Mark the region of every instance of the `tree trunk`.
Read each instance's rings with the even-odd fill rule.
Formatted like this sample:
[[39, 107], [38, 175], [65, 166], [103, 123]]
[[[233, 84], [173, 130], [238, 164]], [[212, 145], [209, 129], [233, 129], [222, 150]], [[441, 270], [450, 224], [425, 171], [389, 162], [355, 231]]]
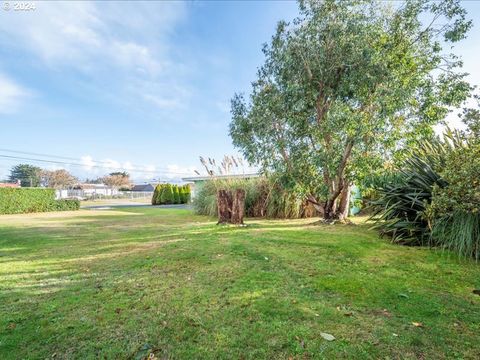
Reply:
[[326, 201], [324, 208], [323, 218], [326, 220], [332, 220], [336, 219], [335, 204], [335, 200], [330, 200], [330, 199]]
[[323, 218], [328, 221], [329, 220], [344, 220], [348, 217], [349, 213], [350, 188], [349, 185], [345, 184], [338, 195], [335, 199], [328, 199], [325, 204]]
[[217, 191], [217, 197], [218, 219], [218, 224], [226, 224], [231, 222], [232, 197], [231, 192], [222, 189]]
[[231, 223], [237, 225], [243, 225], [244, 212], [245, 208], [245, 190], [241, 189], [237, 189], [234, 191], [233, 198], [231, 217]]
[[339, 197], [339, 203], [337, 211], [338, 215], [338, 219], [343, 220], [344, 220], [348, 217], [350, 208], [350, 187], [349, 185], [345, 185]]

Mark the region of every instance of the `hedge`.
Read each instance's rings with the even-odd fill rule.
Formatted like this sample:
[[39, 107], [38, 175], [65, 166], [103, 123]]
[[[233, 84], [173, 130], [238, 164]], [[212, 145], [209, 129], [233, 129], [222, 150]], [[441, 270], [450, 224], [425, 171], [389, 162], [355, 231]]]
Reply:
[[154, 205], [180, 204], [185, 204], [189, 202], [190, 198], [190, 189], [189, 185], [180, 186], [172, 184], [160, 184], [156, 186], [153, 194], [151, 203]]
[[76, 199], [62, 199], [60, 200], [56, 200], [55, 203], [55, 211], [72, 211], [79, 210], [80, 208], [80, 201]]
[[47, 188], [0, 188], [0, 214], [15, 214], [39, 212], [58, 211], [78, 210], [80, 206], [79, 200], [55, 200], [55, 190]]

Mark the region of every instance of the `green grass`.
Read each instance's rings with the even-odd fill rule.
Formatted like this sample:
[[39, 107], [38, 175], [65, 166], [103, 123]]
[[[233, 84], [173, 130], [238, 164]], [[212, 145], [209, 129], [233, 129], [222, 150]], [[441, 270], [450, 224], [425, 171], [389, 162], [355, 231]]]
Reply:
[[[480, 265], [432, 250], [392, 245], [381, 239], [365, 225], [309, 225], [313, 220], [269, 221], [250, 219], [246, 228], [217, 227], [212, 219], [193, 215], [189, 210], [148, 208], [125, 208], [118, 211], [91, 211], [5, 216], [0, 217], [0, 359], [110, 359], [141, 358], [153, 351], [158, 359], [379, 359], [478, 359], [480, 355], [480, 297], [471, 291], [480, 288]], [[320, 337], [321, 332], [331, 333], [337, 340], [329, 342]], [[423, 327], [413, 326], [413, 322], [422, 323]]]

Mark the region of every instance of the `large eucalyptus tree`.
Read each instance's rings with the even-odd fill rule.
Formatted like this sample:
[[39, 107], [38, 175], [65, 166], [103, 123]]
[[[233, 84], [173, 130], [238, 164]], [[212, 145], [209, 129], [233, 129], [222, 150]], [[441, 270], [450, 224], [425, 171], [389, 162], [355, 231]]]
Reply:
[[264, 45], [265, 62], [259, 70], [249, 98], [236, 94], [232, 100], [232, 118], [230, 133], [234, 143], [251, 163], [259, 165], [267, 172], [274, 172], [286, 183], [304, 192], [307, 199], [321, 209], [325, 219], [336, 219], [345, 217], [348, 200], [349, 185], [366, 174], [378, 170], [390, 159], [395, 151], [414, 139], [431, 134], [433, 126], [446, 116], [449, 106], [461, 104], [470, 91], [470, 87], [464, 80], [465, 74], [457, 71], [462, 65], [458, 58], [443, 49], [451, 49], [452, 44], [464, 38], [471, 25], [466, 18], [466, 13], [457, 0], [430, 1], [426, 0], [411, 0], [401, 3], [366, 0], [300, 1], [300, 15], [291, 23], [279, 22], [276, 32], [269, 44]]

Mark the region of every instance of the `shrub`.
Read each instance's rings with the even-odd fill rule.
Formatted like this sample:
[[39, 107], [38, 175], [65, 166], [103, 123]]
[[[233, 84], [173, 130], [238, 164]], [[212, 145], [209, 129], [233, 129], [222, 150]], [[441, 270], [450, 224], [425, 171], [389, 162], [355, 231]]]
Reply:
[[183, 202], [184, 204], [188, 204], [190, 202], [191, 192], [190, 185], [187, 184], [183, 186]]
[[440, 172], [447, 185], [443, 187], [434, 186], [431, 206], [429, 210], [433, 218], [432, 235], [435, 245], [451, 250], [463, 257], [472, 257], [480, 261], [480, 142], [474, 138], [472, 142], [466, 142], [464, 147], [457, 148], [448, 155], [444, 167]]
[[76, 200], [55, 200], [55, 190], [47, 188], [0, 188], [0, 214], [14, 214], [40, 212], [71, 210], [79, 210], [80, 203]]
[[173, 188], [171, 184], [165, 184], [162, 190], [160, 198], [160, 203], [163, 204], [172, 204], [174, 200]]
[[255, 178], [253, 179], [217, 180], [210, 180], [205, 182], [198, 192], [193, 202], [194, 209], [199, 214], [212, 216], [216, 216], [217, 212], [216, 193], [219, 188], [228, 190], [241, 189], [245, 190], [246, 194], [245, 203], [245, 215], [249, 217], [290, 218], [310, 217], [318, 215], [312, 205], [306, 204], [301, 194], [288, 191], [272, 180], [264, 178]]
[[159, 204], [157, 202], [158, 195], [160, 190], [160, 185], [157, 185], [154, 190], [151, 201], [152, 206], [153, 205], [155, 205]]
[[58, 211], [72, 211], [79, 210], [80, 208], [80, 201], [75, 199], [63, 199], [59, 200], [55, 200], [55, 210]]
[[179, 189], [177, 185], [173, 185], [172, 187], [173, 195], [173, 204], [180, 204], [181, 202], [179, 191]]
[[391, 235], [394, 242], [412, 245], [429, 245], [451, 250], [463, 257], [472, 257], [480, 261], [480, 144], [475, 136], [470, 136], [460, 133], [447, 132], [442, 142], [438, 138], [420, 145], [406, 161], [395, 177], [376, 190], [379, 198], [372, 203], [374, 211], [371, 219], [375, 221], [374, 228], [380, 229], [383, 234]]
[[156, 205], [160, 205], [163, 204], [162, 201], [162, 193], [164, 192], [165, 188], [165, 184], [160, 184], [156, 187], [158, 187], [158, 193], [156, 199]]
[[444, 187], [446, 184], [439, 173], [444, 165], [447, 154], [457, 142], [442, 141], [437, 137], [428, 142], [422, 142], [405, 161], [402, 167], [395, 175], [390, 177], [382, 186], [376, 189], [377, 199], [371, 202], [373, 212], [371, 218], [375, 223], [374, 228], [379, 229], [382, 235], [388, 235], [392, 237], [392, 241], [399, 243], [413, 245], [426, 245], [430, 242], [431, 230], [427, 210], [432, 198], [433, 186]]

